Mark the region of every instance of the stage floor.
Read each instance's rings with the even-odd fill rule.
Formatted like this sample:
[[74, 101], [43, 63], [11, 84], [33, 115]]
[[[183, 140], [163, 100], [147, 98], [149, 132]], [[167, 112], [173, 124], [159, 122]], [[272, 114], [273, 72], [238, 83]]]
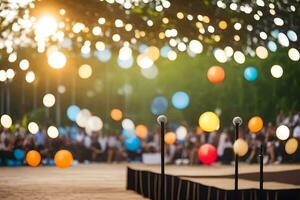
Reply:
[[103, 200], [108, 199], [119, 200], [121, 199], [136, 200], [146, 199], [132, 191], [126, 190], [126, 164], [92, 164], [90, 165], [80, 165], [72, 167], [68, 169], [58, 169], [54, 167], [44, 167], [32, 168], [28, 167], [10, 168], [6, 168], [0, 167], [0, 199], [3, 200], [66, 200], [90, 200], [99, 199]]
[[[234, 165], [227, 165], [213, 164], [215, 165], [207, 166], [203, 165], [197, 166], [183, 166], [167, 165], [165, 168], [165, 174], [179, 177], [182, 179], [187, 180], [205, 185], [227, 190], [234, 190]], [[280, 165], [268, 165], [264, 166], [264, 189], [300, 189], [300, 164], [282, 164]], [[251, 189], [249, 188], [258, 189], [259, 187], [259, 165], [255, 164], [251, 165], [247, 164], [239, 164], [239, 188], [242, 189]], [[132, 169], [142, 171], [148, 171], [160, 174], [160, 166], [154, 165], [133, 164], [128, 166]]]
[[[68, 169], [58, 169], [54, 167], [44, 167], [32, 168], [28, 167], [8, 168], [0, 167], [0, 200], [17, 200], [21, 199], [26, 200], [37, 200], [41, 199], [46, 200], [82, 200], [80, 199], [88, 200], [99, 199], [103, 200], [108, 199], [128, 199], [133, 200], [146, 199], [133, 191], [126, 190], [126, 169], [128, 165], [132, 169], [150, 171], [160, 173], [160, 167], [138, 164], [93, 164], [89, 165], [82, 165], [74, 166]], [[182, 166], [166, 165], [166, 174], [177, 176], [183, 179], [198, 183], [226, 189], [233, 189], [233, 181], [232, 177], [234, 170], [234, 166], [227, 166], [216, 164], [210, 166]], [[300, 181], [299, 177], [300, 171], [300, 165], [270, 165], [265, 167], [266, 177], [265, 188], [278, 188], [282, 189], [287, 188], [300, 188]], [[258, 170], [258, 165], [246, 165], [240, 164], [240, 188], [258, 188], [258, 182], [256, 178]], [[282, 177], [286, 179], [280, 180]], [[288, 183], [283, 181], [288, 180]]]

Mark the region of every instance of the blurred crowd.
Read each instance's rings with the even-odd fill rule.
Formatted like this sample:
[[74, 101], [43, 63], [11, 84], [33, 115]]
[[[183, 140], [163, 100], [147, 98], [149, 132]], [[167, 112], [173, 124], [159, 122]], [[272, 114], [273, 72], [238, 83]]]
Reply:
[[[106, 133], [102, 132], [95, 132], [88, 135], [83, 129], [76, 127], [67, 127], [60, 129], [60, 137], [53, 139], [48, 137], [45, 129], [41, 129], [38, 133], [32, 134], [24, 129], [19, 128], [14, 131], [2, 129], [0, 133], [0, 165], [13, 165], [11, 161], [16, 160], [15, 150], [23, 150], [25, 155], [30, 150], [35, 150], [39, 151], [42, 157], [42, 165], [53, 165], [53, 159], [56, 152], [61, 149], [68, 149], [73, 155], [75, 162], [80, 163], [103, 162], [111, 163], [122, 162], [142, 162], [147, 158], [143, 155], [157, 155], [160, 151], [160, 138], [158, 126], [149, 131], [146, 138], [141, 141], [141, 147], [136, 151], [128, 151], [124, 145], [125, 139], [120, 130], [113, 132]], [[239, 137], [244, 139], [248, 143], [249, 149], [248, 153], [240, 159], [248, 163], [256, 163], [258, 160], [259, 147], [263, 144], [265, 155], [264, 160], [264, 164], [276, 164], [283, 163], [300, 162], [300, 152], [299, 148], [293, 155], [288, 155], [285, 151], [284, 145], [286, 141], [281, 141], [276, 138], [276, 128], [280, 125], [287, 125], [290, 129], [290, 138], [293, 137], [300, 142], [300, 112], [286, 116], [282, 113], [279, 113], [274, 123], [270, 122], [258, 133], [250, 133], [246, 126], [242, 127], [239, 133]], [[187, 128], [187, 134], [184, 140], [177, 140], [174, 144], [166, 145], [166, 159], [169, 164], [198, 164], [198, 150], [201, 145], [207, 143], [214, 145], [216, 148], [218, 156], [218, 162], [225, 164], [231, 164], [234, 158], [233, 149], [234, 135], [234, 131], [233, 127], [225, 128], [216, 132], [209, 133], [204, 133], [195, 128]], [[168, 125], [167, 131], [174, 131], [174, 125]], [[23, 165], [24, 159], [18, 164]]]

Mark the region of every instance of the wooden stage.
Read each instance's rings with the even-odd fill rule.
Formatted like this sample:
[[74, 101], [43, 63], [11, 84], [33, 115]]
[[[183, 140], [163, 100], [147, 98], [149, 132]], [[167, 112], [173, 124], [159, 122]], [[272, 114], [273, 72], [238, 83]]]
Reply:
[[139, 200], [146, 199], [134, 192], [126, 190], [126, 164], [90, 164], [88, 165], [80, 165], [65, 169], [59, 169], [55, 167], [45, 167], [41, 166], [36, 168], [26, 167], [14, 167], [12, 168], [0, 167], [0, 199], [3, 200], [111, 200], [119, 200], [123, 199], [130, 200]]
[[[74, 166], [68, 169], [60, 169], [53, 167], [39, 167], [35, 168], [27, 167], [16, 167], [12, 168], [0, 167], [0, 199], [3, 200], [61, 200], [91, 200], [98, 199], [102, 200], [111, 199], [119, 200], [124, 199], [128, 200], [153, 199], [159, 199], [152, 196], [144, 197], [150, 189], [158, 189], [159, 185], [158, 183], [160, 170], [159, 166], [148, 166], [140, 164], [91, 164]], [[168, 190], [168, 194], [174, 195], [168, 199], [177, 200], [186, 199], [221, 199], [225, 191], [229, 191], [233, 189], [233, 178], [234, 167], [215, 164], [211, 166], [166, 166], [167, 180], [171, 184], [173, 179], [173, 187], [180, 187], [180, 190]], [[278, 191], [277, 200], [281, 200], [279, 191], [299, 191], [300, 185], [300, 165], [271, 165], [265, 167], [266, 174], [265, 175], [266, 180], [265, 185], [266, 189]], [[242, 165], [241, 163], [240, 168], [241, 175], [239, 181], [240, 188], [246, 191], [252, 191], [258, 187], [257, 177], [258, 165]], [[126, 168], [131, 169], [131, 177], [135, 179], [133, 187], [127, 184], [130, 183], [130, 176], [126, 179]], [[151, 188], [151, 184], [143, 187], [146, 182], [154, 183], [156, 178], [156, 185]], [[247, 196], [255, 199], [254, 193], [251, 193]], [[215, 195], [214, 191], [219, 191], [218, 198]], [[270, 194], [269, 200], [276, 199]], [[244, 192], [245, 200], [250, 198], [246, 198], [247, 192]], [[289, 199], [300, 199], [300, 194], [298, 197]], [[209, 197], [207, 190], [211, 192]], [[167, 185], [172, 186], [172, 184]]]
[[[230, 166], [217, 164], [210, 166], [166, 166], [166, 187], [167, 199], [232, 199], [234, 191], [234, 166]], [[300, 199], [300, 165], [268, 165], [264, 167], [264, 199]], [[139, 164], [129, 165], [128, 170], [127, 189], [135, 191], [146, 197], [153, 199], [159, 199], [160, 189], [160, 166], [150, 166]], [[239, 179], [240, 199], [258, 199], [259, 189], [259, 165], [252, 165], [240, 164], [239, 169]]]

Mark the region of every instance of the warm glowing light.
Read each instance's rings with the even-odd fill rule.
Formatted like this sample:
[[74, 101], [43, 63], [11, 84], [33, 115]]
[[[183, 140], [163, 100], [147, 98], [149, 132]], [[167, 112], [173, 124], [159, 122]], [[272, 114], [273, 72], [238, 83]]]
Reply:
[[20, 61], [19, 65], [20, 69], [24, 71], [28, 69], [29, 67], [29, 61], [26, 59], [24, 59]]
[[266, 59], [268, 56], [268, 51], [265, 47], [261, 46], [260, 46], [256, 48], [256, 55], [261, 59]]
[[28, 125], [28, 131], [33, 134], [34, 134], [38, 133], [39, 129], [39, 128], [38, 124], [34, 122], [30, 122]]
[[279, 65], [273, 65], [271, 68], [271, 73], [274, 78], [281, 78], [283, 74], [283, 68]]
[[111, 118], [116, 121], [118, 121], [122, 119], [123, 115], [121, 110], [117, 109], [113, 109], [111, 112]]
[[7, 80], [6, 71], [4, 70], [0, 70], [0, 80], [1, 82], [5, 82]]
[[55, 19], [51, 16], [43, 16], [38, 19], [38, 20], [35, 27], [35, 32], [36, 36], [40, 38], [44, 38], [48, 37], [52, 35], [56, 32], [57, 28], [57, 23]]
[[103, 122], [102, 121], [99, 117], [95, 116], [91, 116], [87, 121], [86, 126], [86, 128], [90, 130], [91, 131], [99, 131], [101, 130], [103, 126]]
[[47, 94], [43, 97], [43, 103], [45, 107], [52, 107], [55, 103], [55, 96], [52, 94], [49, 93]]
[[199, 42], [201, 41], [195, 40], [191, 40], [188, 47], [190, 50], [192, 52], [196, 54], [200, 54], [203, 50], [203, 45]]
[[285, 140], [288, 139], [289, 135], [290, 135], [290, 131], [288, 127], [284, 125], [280, 125], [276, 130], [276, 134], [277, 138], [281, 140]]
[[219, 24], [219, 28], [223, 30], [225, 30], [227, 27], [227, 22], [225, 21], [220, 21]]
[[299, 61], [300, 58], [300, 54], [298, 50], [294, 48], [290, 48], [292, 49], [289, 49], [288, 54], [289, 58], [293, 61]]
[[66, 57], [62, 52], [58, 51], [52, 51], [54, 52], [50, 52], [48, 56], [48, 62], [51, 67], [55, 69], [60, 69], [64, 67], [67, 61]]
[[177, 140], [184, 140], [187, 135], [187, 129], [183, 126], [179, 126], [176, 130], [176, 134]]
[[79, 73], [80, 78], [85, 79], [86, 79], [90, 78], [92, 74], [92, 70], [91, 66], [87, 64], [84, 64], [80, 66], [78, 70], [78, 75]]
[[242, 64], [245, 62], [245, 55], [240, 51], [236, 51], [233, 56], [234, 56], [234, 59], [237, 63]]
[[11, 80], [12, 79], [15, 77], [15, 71], [12, 69], [7, 69], [6, 73], [6, 77]]
[[31, 71], [30, 71], [26, 73], [25, 79], [27, 83], [32, 83], [35, 79], [35, 73]]
[[48, 126], [47, 132], [48, 136], [53, 139], [58, 137], [59, 136], [59, 132], [57, 128], [54, 126], [50, 126], [49, 128]]
[[12, 120], [10, 116], [6, 114], [3, 114], [1, 117], [0, 122], [1, 120], [1, 125], [5, 128], [10, 128], [12, 124]]

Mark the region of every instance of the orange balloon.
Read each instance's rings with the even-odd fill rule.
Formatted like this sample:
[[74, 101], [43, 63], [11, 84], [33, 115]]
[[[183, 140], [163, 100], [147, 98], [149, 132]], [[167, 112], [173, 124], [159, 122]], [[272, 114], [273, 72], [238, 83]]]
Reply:
[[36, 167], [40, 164], [41, 160], [41, 156], [39, 152], [34, 150], [29, 151], [26, 155], [26, 161], [29, 166]]
[[56, 166], [60, 168], [67, 168], [71, 166], [73, 161], [73, 157], [70, 151], [66, 150], [58, 150], [60, 151], [56, 152], [54, 159]]
[[117, 109], [113, 109], [111, 112], [111, 118], [116, 121], [120, 121], [122, 119], [123, 115], [121, 110]]
[[263, 122], [262, 118], [258, 116], [255, 116], [251, 118], [248, 123], [248, 127], [251, 132], [256, 133], [260, 131], [263, 127]]
[[169, 144], [174, 144], [176, 140], [176, 136], [175, 133], [171, 132], [167, 132], [169, 133], [166, 133], [164, 137], [165, 143], [171, 145]]
[[147, 127], [141, 124], [137, 126], [136, 127], [136, 134], [139, 138], [144, 139], [147, 137], [148, 130]]
[[223, 68], [219, 66], [214, 66], [210, 67], [207, 73], [208, 80], [212, 83], [216, 83], [214, 84], [221, 83], [223, 80], [224, 82], [225, 76], [225, 72]]

